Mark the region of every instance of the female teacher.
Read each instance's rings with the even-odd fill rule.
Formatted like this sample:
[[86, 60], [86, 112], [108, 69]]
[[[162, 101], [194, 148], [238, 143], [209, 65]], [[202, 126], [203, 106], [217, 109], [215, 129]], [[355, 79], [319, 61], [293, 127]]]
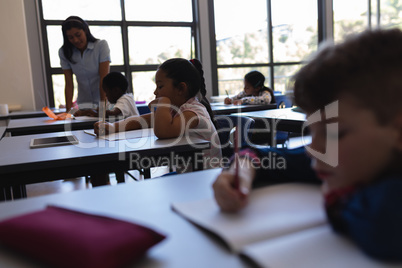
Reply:
[[88, 25], [84, 20], [76, 16], [69, 16], [62, 24], [62, 30], [64, 42], [59, 51], [60, 62], [62, 67], [65, 79], [65, 91], [66, 111], [69, 112], [73, 105], [73, 72], [76, 76], [78, 84], [78, 92], [77, 103], [80, 108], [96, 108], [100, 101], [106, 99], [105, 94], [102, 89], [102, 81], [105, 75], [109, 73], [110, 61], [110, 50], [108, 44], [105, 40], [96, 39], [90, 32]]

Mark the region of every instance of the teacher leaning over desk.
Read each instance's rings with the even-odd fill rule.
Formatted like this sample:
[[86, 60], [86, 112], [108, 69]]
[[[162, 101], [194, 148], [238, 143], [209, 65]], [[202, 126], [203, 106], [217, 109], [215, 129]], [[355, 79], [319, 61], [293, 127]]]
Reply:
[[97, 39], [92, 35], [86, 22], [78, 16], [69, 16], [62, 24], [63, 39], [64, 41], [63, 45], [59, 50], [59, 56], [65, 79], [65, 89], [66, 111], [69, 111], [73, 106], [73, 91], [74, 87], [73, 82], [73, 74], [77, 75], [78, 91], [77, 103], [80, 108], [93, 108], [97, 106], [100, 100], [104, 100], [106, 97], [102, 89], [102, 81], [105, 75], [109, 73], [110, 63], [110, 50], [107, 41]]

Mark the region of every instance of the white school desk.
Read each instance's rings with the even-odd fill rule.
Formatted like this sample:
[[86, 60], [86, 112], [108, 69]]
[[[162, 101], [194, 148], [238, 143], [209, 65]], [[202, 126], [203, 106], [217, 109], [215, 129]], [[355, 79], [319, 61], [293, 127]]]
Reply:
[[3, 127], [7, 126], [8, 125], [9, 117], [8, 115], [0, 115], [0, 126]]
[[226, 105], [223, 103], [211, 103], [211, 107], [212, 111], [215, 115], [226, 115], [236, 113], [241, 113], [245, 112], [258, 111], [271, 109], [275, 109], [277, 106], [276, 104], [256, 105], [237, 105], [229, 104], [231, 105]]
[[176, 139], [159, 139], [153, 135], [135, 139], [112, 141], [103, 140], [87, 134], [82, 131], [73, 131], [80, 143], [76, 145], [71, 145], [42, 148], [30, 149], [30, 142], [32, 138], [38, 138], [56, 136], [65, 133], [52, 133], [11, 137], [4, 137], [0, 142], [0, 200], [8, 200], [26, 196], [25, 185], [27, 184], [97, 174], [102, 174], [114, 172], [121, 172], [134, 169], [147, 168], [161, 163], [151, 161], [168, 160], [177, 155], [186, 159], [196, 160], [194, 170], [203, 168], [201, 164], [202, 158], [201, 151], [210, 148], [210, 142], [201, 139], [184, 137]]
[[[9, 118], [12, 119], [32, 118], [37, 117], [41, 117], [48, 116], [41, 110], [37, 110], [33, 111], [11, 111], [9, 114]], [[63, 109], [50, 109], [56, 114], [65, 112], [65, 111], [64, 107]]]
[[294, 111], [294, 108], [284, 108], [282, 109], [275, 109], [260, 111], [244, 112], [237, 114], [233, 114], [236, 115], [247, 116], [256, 119], [261, 119], [274, 120], [276, 125], [276, 130], [292, 132], [301, 133], [303, 125], [306, 120], [306, 115], [303, 113]]
[[[187, 268], [192, 267], [207, 268], [225, 268], [250, 267], [235, 254], [231, 254], [224, 244], [208, 233], [195, 226], [171, 210], [171, 203], [212, 197], [213, 193], [211, 186], [216, 177], [220, 173], [220, 169], [213, 169], [159, 178], [127, 184], [119, 184], [112, 187], [108, 186], [98, 187], [93, 189], [45, 196], [0, 203], [0, 220], [42, 209], [49, 204], [66, 207], [72, 209], [81, 210], [85, 212], [102, 214], [145, 225], [167, 235], [166, 239], [149, 250], [144, 259], [127, 267], [158, 268]], [[18, 254], [12, 253], [0, 247], [0, 267], [15, 268], [40, 268], [41, 264], [24, 258]]]
[[292, 132], [300, 134], [304, 131], [303, 126], [306, 121], [306, 114], [299, 112], [294, 111], [295, 108], [285, 108], [281, 109], [274, 109], [261, 111], [245, 112], [232, 114], [234, 115], [245, 116], [250, 117], [257, 121], [258, 120], [265, 122], [265, 125], [270, 126], [270, 130], [271, 142], [272, 146], [275, 146], [276, 131], [281, 131]]
[[6, 131], [12, 136], [26, 135], [35, 134], [47, 133], [52, 132], [59, 132], [67, 130], [79, 130], [92, 128], [95, 122], [99, 121], [99, 117], [95, 117], [84, 120], [76, 119], [54, 120], [46, 116], [47, 117], [20, 118], [22, 119], [11, 119], [8, 124]]
[[6, 130], [6, 126], [0, 126], [0, 141], [2, 139], [4, 135]]

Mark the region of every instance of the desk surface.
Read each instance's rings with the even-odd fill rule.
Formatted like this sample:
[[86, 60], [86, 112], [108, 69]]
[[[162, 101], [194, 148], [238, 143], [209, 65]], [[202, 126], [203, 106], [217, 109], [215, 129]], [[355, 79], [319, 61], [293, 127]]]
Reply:
[[266, 110], [270, 109], [274, 109], [278, 106], [276, 104], [258, 105], [236, 105], [230, 104], [232, 105], [226, 105], [223, 103], [211, 103], [211, 108], [214, 114], [217, 115], [237, 113]]
[[301, 133], [303, 125], [306, 120], [306, 114], [294, 111], [293, 108], [284, 108], [282, 109], [274, 109], [261, 111], [257, 111], [241, 113], [233, 114], [236, 115], [247, 116], [252, 118], [256, 120], [260, 119], [261, 120], [267, 119], [268, 120], [274, 120], [275, 128], [276, 130], [294, 132]]
[[245, 116], [249, 116], [255, 118], [279, 119], [282, 120], [292, 120], [302, 122], [306, 121], [306, 114], [299, 112], [297, 112], [293, 110], [295, 108], [285, 108], [281, 109], [274, 109], [259, 111], [255, 111], [243, 113], [240, 113]]
[[[78, 176], [83, 176], [88, 175], [94, 172], [102, 173], [129, 170], [131, 165], [140, 161], [137, 157], [140, 156], [141, 161], [145, 161], [144, 158], [154, 159], [151, 157], [160, 157], [166, 155], [170, 156], [171, 152], [178, 154], [189, 154], [209, 148], [210, 142], [201, 139], [184, 137], [175, 139], [159, 139], [153, 135], [135, 139], [112, 141], [103, 140], [87, 134], [82, 131], [73, 131], [69, 133], [52, 133], [11, 137], [4, 137], [0, 142], [0, 150], [2, 153], [0, 156], [0, 185], [18, 185]], [[74, 134], [78, 139], [80, 144], [43, 148], [30, 149], [30, 142], [32, 138], [38, 138], [63, 135], [65, 134]]]
[[[166, 239], [159, 244], [150, 249], [145, 258], [129, 267], [229, 267], [233, 268], [240, 267], [250, 267], [235, 254], [231, 254], [224, 244], [208, 233], [195, 226], [171, 210], [171, 203], [209, 198], [213, 196], [212, 184], [216, 177], [220, 173], [220, 169], [214, 169], [137, 182], [133, 183], [99, 187], [94, 189], [32, 198], [10, 202], [0, 203], [0, 220], [42, 209], [50, 204], [88, 212], [106, 215], [146, 225], [167, 235]], [[0, 248], [0, 267], [16, 268], [29, 267], [41, 267], [41, 265]]]
[[12, 136], [25, 135], [45, 133], [52, 132], [58, 132], [68, 130], [79, 130], [92, 128], [95, 122], [99, 121], [99, 117], [88, 118], [84, 120], [78, 119], [54, 120], [46, 116], [47, 117], [20, 118], [22, 119], [11, 119], [8, 124], [7, 130]]
[[1, 126], [0, 124], [0, 141], [2, 139], [6, 131], [6, 126]]
[[[12, 119], [30, 118], [39, 117], [43, 117], [47, 115], [41, 110], [36, 110], [38, 111], [13, 111], [9, 113], [9, 118]], [[65, 111], [64, 107], [63, 109], [50, 109], [56, 114], [65, 112]]]

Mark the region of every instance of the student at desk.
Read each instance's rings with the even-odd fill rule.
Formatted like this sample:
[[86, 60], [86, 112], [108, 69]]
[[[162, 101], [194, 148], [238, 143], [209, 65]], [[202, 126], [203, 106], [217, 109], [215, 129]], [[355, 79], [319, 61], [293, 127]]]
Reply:
[[99, 122], [95, 123], [95, 133], [99, 133], [100, 127], [104, 127], [107, 133], [111, 133], [130, 130], [153, 127], [155, 135], [159, 138], [174, 138], [188, 134], [211, 142], [211, 148], [204, 151], [204, 168], [218, 167], [221, 156], [221, 152], [219, 139], [214, 122], [214, 117], [208, 101], [205, 96], [206, 94], [205, 82], [203, 76], [202, 64], [196, 59], [189, 60], [178, 58], [174, 58], [166, 61], [159, 66], [155, 76], [156, 88], [154, 92], [156, 98], [148, 105], [153, 112], [139, 116], [133, 116], [121, 121], [116, 122], [112, 124]]
[[[113, 116], [125, 118], [136, 115], [140, 115], [134, 101], [133, 95], [127, 93], [128, 86], [128, 82], [125, 76], [118, 72], [112, 72], [104, 77], [102, 85], [104, 91], [109, 102], [115, 106], [111, 109], [106, 110], [106, 117]], [[74, 113], [74, 116], [89, 116], [98, 117], [98, 109], [80, 109]]]
[[[294, 91], [296, 104], [306, 111], [313, 142], [307, 148], [311, 158], [311, 162], [300, 148], [296, 151], [268, 149], [264, 151], [242, 151], [239, 156], [247, 162], [239, 167], [240, 189], [235, 189], [232, 185], [234, 181], [233, 166], [219, 175], [213, 186], [217, 202], [223, 210], [235, 212], [247, 205], [247, 197], [253, 180], [268, 180], [272, 178], [282, 178], [287, 181], [308, 180], [321, 180], [327, 218], [335, 231], [349, 237], [365, 252], [372, 257], [389, 261], [402, 261], [402, 105], [402, 81], [400, 77], [402, 70], [402, 31], [398, 29], [367, 31], [347, 39], [344, 43], [323, 47], [314, 58], [295, 75]], [[262, 159], [275, 151], [288, 162], [286, 169], [278, 170], [261, 168]], [[314, 120], [312, 116], [317, 110], [321, 120]]]
[[233, 104], [237, 105], [246, 104], [259, 104], [259, 105], [263, 104], [276, 103], [273, 91], [268, 87], [264, 86], [265, 78], [263, 74], [257, 71], [251, 71], [245, 75], [244, 80], [244, 90], [235, 96], [231, 98], [227, 97], [224, 101], [225, 104]]

